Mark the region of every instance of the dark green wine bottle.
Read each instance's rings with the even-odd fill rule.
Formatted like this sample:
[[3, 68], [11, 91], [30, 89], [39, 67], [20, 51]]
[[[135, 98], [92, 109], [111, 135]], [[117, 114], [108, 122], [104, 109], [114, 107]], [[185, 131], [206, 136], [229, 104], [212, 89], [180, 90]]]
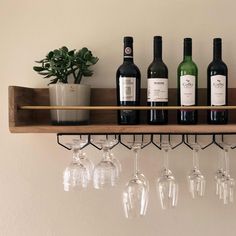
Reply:
[[[222, 60], [222, 39], [220, 38], [215, 38], [213, 41], [213, 60], [209, 65], [207, 71], [207, 90], [208, 102], [208, 106], [213, 106], [213, 109], [207, 111], [207, 119], [209, 124], [226, 124], [228, 121], [228, 111], [223, 109], [223, 105], [224, 106], [228, 104], [228, 95], [227, 97], [228, 88], [227, 90], [228, 84], [228, 71], [227, 66]], [[222, 106], [222, 110], [214, 110], [214, 106]]]
[[[184, 41], [184, 56], [183, 60], [178, 67], [177, 73], [178, 75], [178, 83], [177, 81], [178, 89], [178, 105], [183, 107], [183, 109], [177, 111], [177, 119], [179, 124], [196, 124], [197, 122], [197, 112], [198, 111], [193, 108], [197, 105], [197, 98], [198, 76], [198, 70], [196, 65], [192, 60], [192, 39], [190, 38], [185, 38]], [[184, 106], [192, 106], [193, 110], [184, 110]]]
[[[152, 107], [159, 106], [167, 106], [168, 104], [168, 69], [162, 59], [162, 37], [160, 36], [155, 36], [154, 39], [154, 57], [152, 62], [148, 68], [147, 75], [148, 75], [147, 84], [147, 105]], [[150, 124], [166, 124], [168, 121], [168, 111], [166, 110], [149, 110], [147, 113], [147, 122]]]

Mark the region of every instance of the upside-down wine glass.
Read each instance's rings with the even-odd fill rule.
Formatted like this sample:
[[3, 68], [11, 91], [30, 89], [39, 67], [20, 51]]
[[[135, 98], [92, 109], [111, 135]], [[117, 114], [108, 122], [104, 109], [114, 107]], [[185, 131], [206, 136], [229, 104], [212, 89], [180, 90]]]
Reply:
[[178, 199], [178, 185], [175, 178], [169, 168], [169, 150], [171, 149], [171, 145], [168, 143], [164, 143], [160, 145], [163, 151], [164, 149], [164, 166], [161, 172], [161, 176], [157, 179], [157, 191], [159, 194], [162, 209], [168, 209], [176, 207]]
[[113, 187], [117, 184], [118, 178], [118, 172], [117, 167], [114, 161], [114, 157], [112, 157], [110, 149], [114, 144], [115, 140], [111, 141], [107, 140], [102, 143], [103, 159], [95, 166], [93, 178], [93, 184], [95, 189], [101, 189], [106, 188]]
[[201, 148], [199, 144], [195, 143], [191, 145], [193, 154], [193, 167], [188, 176], [187, 176], [189, 192], [190, 192], [193, 199], [199, 197], [203, 197], [205, 193], [206, 180], [204, 176], [202, 174], [199, 168], [199, 158], [198, 153]]
[[72, 150], [72, 161], [69, 166], [65, 169], [63, 175], [63, 179], [64, 191], [79, 190], [87, 188], [90, 181], [92, 177], [93, 167], [93, 163], [87, 158], [85, 153], [83, 153], [81, 149], [86, 143], [86, 141], [79, 139], [74, 139], [72, 144], [68, 144], [71, 146]]
[[229, 155], [230, 145], [228, 144], [223, 143], [222, 145], [224, 152], [224, 157], [225, 169], [219, 185], [219, 195], [220, 199], [222, 199], [224, 204], [226, 204], [233, 203], [234, 199], [234, 192], [235, 180], [230, 176], [229, 163]]
[[219, 155], [218, 160], [218, 168], [216, 172], [215, 173], [215, 183], [216, 195], [220, 198], [218, 199], [223, 199], [223, 195], [221, 189], [221, 182], [224, 177], [224, 153], [222, 149], [222, 153], [223, 154]]
[[119, 178], [122, 171], [122, 166], [120, 162], [116, 157], [112, 151], [110, 144], [109, 147], [109, 154], [112, 161], [116, 168], [116, 174], [117, 182]]
[[149, 184], [147, 179], [139, 170], [139, 164], [138, 160], [139, 156], [139, 153], [141, 149], [141, 144], [135, 144], [132, 146], [132, 150], [134, 153], [134, 171], [132, 179], [128, 181], [123, 192], [122, 201], [123, 199], [123, 205], [124, 211], [126, 218], [137, 218], [145, 215], [146, 214], [149, 197]]

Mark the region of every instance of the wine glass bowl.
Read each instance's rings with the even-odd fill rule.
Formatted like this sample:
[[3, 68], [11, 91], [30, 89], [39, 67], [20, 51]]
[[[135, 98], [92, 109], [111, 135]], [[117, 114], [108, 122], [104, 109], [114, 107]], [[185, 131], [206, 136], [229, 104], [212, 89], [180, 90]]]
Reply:
[[118, 180], [122, 171], [122, 166], [120, 162], [115, 156], [111, 150], [110, 151], [110, 155], [112, 163], [115, 165], [116, 171], [116, 176], [117, 180]]
[[199, 196], [199, 197], [203, 197], [205, 193], [205, 190], [206, 182], [205, 178], [198, 169], [195, 168], [189, 173], [188, 178], [189, 191], [191, 194], [192, 198], [195, 198]]
[[173, 208], [177, 206], [178, 196], [178, 185], [175, 179], [170, 170], [166, 169], [162, 171], [162, 174], [160, 178], [159, 176], [157, 183], [157, 187], [161, 204], [162, 209], [169, 209]]
[[235, 180], [230, 176], [229, 163], [229, 151], [231, 147], [231, 145], [226, 143], [220, 143], [220, 146], [223, 150], [221, 157], [219, 159], [219, 167], [215, 175], [216, 187], [216, 195], [218, 195], [219, 199], [223, 201], [224, 205], [225, 204], [233, 203], [234, 199], [234, 192]]
[[220, 199], [222, 199], [224, 204], [226, 204], [233, 203], [234, 199], [234, 191], [235, 181], [234, 179], [229, 176], [231, 175], [226, 175], [222, 180], [222, 191], [221, 189], [222, 193], [222, 198]]
[[95, 168], [94, 170], [93, 179], [94, 188], [97, 189], [101, 189], [115, 186], [116, 184], [117, 174], [116, 167], [111, 161], [107, 159], [103, 159]]
[[82, 163], [86, 168], [89, 174], [89, 180], [92, 180], [93, 176], [94, 165], [92, 161], [89, 159], [88, 158], [86, 154], [87, 153], [81, 153], [80, 158], [81, 165]]
[[87, 141], [86, 140], [78, 139], [73, 139], [72, 143], [67, 144], [72, 150], [73, 155], [72, 156], [72, 161], [66, 169], [64, 170], [63, 175], [63, 179], [64, 191], [79, 190], [87, 188], [91, 180], [91, 179], [93, 172], [93, 163], [87, 158], [85, 153], [83, 153], [81, 149], [85, 145]]
[[217, 170], [215, 174], [215, 179], [216, 191], [216, 195], [219, 196], [219, 199], [223, 198], [222, 197], [221, 184], [222, 180], [224, 177], [224, 172], [222, 168], [221, 168]]
[[144, 182], [140, 180], [138, 176], [136, 176], [127, 183], [125, 188], [123, 192], [123, 206], [126, 218], [137, 218], [146, 214], [147, 207], [148, 203], [148, 191], [147, 187]]
[[78, 161], [73, 161], [64, 171], [63, 175], [63, 179], [64, 191], [79, 190], [87, 188], [90, 180], [90, 176], [88, 171], [86, 167]]
[[203, 197], [205, 193], [206, 181], [205, 177], [204, 176], [201, 172], [199, 166], [199, 158], [198, 154], [200, 149], [201, 151], [201, 146], [197, 143], [191, 143], [189, 144], [192, 149], [193, 157], [192, 156], [193, 162], [193, 166], [187, 177], [188, 184], [188, 188], [191, 195], [193, 199], [197, 198], [198, 197]]
[[117, 159], [115, 159], [114, 155], [111, 155], [111, 148], [116, 140], [105, 140], [101, 142], [101, 144], [103, 152], [103, 158], [95, 167], [93, 175], [93, 184], [95, 189], [101, 189], [106, 188], [113, 187], [117, 184], [120, 171], [121, 166], [118, 166], [119, 162]]

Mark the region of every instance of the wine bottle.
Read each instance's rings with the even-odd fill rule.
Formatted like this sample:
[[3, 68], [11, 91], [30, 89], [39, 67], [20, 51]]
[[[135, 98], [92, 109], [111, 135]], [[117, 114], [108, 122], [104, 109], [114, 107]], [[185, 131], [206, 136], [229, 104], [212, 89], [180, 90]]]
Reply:
[[[147, 73], [148, 77], [147, 82], [147, 105], [150, 106], [167, 106], [168, 104], [168, 69], [164, 62], [162, 60], [162, 37], [160, 36], [155, 36], [154, 39], [154, 57], [153, 61], [148, 68]], [[147, 113], [147, 120], [149, 124], [164, 124], [168, 123], [168, 111], [166, 110], [149, 110]]]
[[[133, 37], [124, 37], [124, 58], [123, 63], [118, 69], [116, 75], [117, 98], [117, 106], [140, 106], [140, 96], [141, 76], [140, 71], [133, 61]], [[124, 125], [139, 124], [139, 110], [126, 110], [118, 110], [118, 123]]]
[[[228, 70], [226, 65], [222, 60], [222, 42], [221, 38], [215, 38], [213, 41], [213, 60], [209, 65], [207, 71], [207, 90], [208, 106], [224, 106], [228, 104], [227, 94], [228, 76]], [[212, 109], [207, 111], [207, 119], [209, 124], [226, 124], [228, 121], [228, 111], [223, 109], [221, 110], [214, 110], [214, 108]]]
[[[178, 83], [177, 81], [178, 87], [178, 104], [179, 106], [183, 106], [183, 109], [177, 111], [177, 119], [179, 124], [196, 124], [197, 122], [197, 110], [194, 109], [194, 106], [197, 105], [197, 98], [198, 76], [198, 70], [196, 65], [192, 60], [192, 39], [190, 38], [185, 38], [184, 41], [184, 56], [183, 60], [178, 67], [178, 72], [177, 70], [178, 78]], [[184, 106], [193, 106], [193, 110], [184, 110]]]

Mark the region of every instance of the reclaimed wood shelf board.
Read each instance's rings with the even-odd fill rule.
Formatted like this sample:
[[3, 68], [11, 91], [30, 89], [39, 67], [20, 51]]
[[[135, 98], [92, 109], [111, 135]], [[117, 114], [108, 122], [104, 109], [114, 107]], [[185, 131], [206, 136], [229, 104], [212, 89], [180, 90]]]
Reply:
[[[169, 125], [146, 125], [146, 115], [145, 106], [141, 112], [140, 110], [141, 125], [117, 125], [116, 120], [116, 112], [115, 108], [116, 102], [116, 90], [113, 88], [94, 88], [91, 92], [91, 106], [103, 106], [105, 109], [96, 109], [96, 107], [90, 111], [90, 124], [86, 125], [68, 126], [63, 126], [51, 125], [49, 101], [49, 92], [48, 88], [30, 88], [14, 86], [9, 86], [9, 130], [13, 133], [66, 133], [97, 134], [114, 133], [118, 134], [145, 133], [169, 133], [173, 134], [196, 133], [206, 134], [219, 133], [236, 133], [236, 111], [231, 109], [235, 109], [233, 102], [236, 101], [236, 89], [233, 88], [229, 89], [229, 112], [229, 124], [225, 125], [210, 125], [206, 124], [206, 110], [198, 110], [198, 116], [199, 124], [195, 125], [180, 125], [176, 124], [176, 109], [169, 110]], [[177, 89], [169, 89], [169, 106], [176, 106]], [[199, 102], [199, 106], [206, 106], [206, 89], [199, 89], [198, 92]], [[146, 89], [142, 89], [141, 94], [141, 105], [146, 106]], [[107, 106], [113, 106], [115, 109], [106, 109]], [[46, 105], [48, 109], [44, 109]]]
[[147, 134], [168, 134], [204, 134], [236, 133], [236, 125], [203, 125], [157, 125], [153, 126], [147, 125], [133, 125], [135, 126], [128, 125], [124, 126], [120, 125], [105, 125], [99, 124], [97, 125], [68, 126], [43, 125], [22, 125], [15, 127], [10, 127], [10, 131], [13, 133], [69, 133], [92, 134], [136, 134], [140, 133]]

